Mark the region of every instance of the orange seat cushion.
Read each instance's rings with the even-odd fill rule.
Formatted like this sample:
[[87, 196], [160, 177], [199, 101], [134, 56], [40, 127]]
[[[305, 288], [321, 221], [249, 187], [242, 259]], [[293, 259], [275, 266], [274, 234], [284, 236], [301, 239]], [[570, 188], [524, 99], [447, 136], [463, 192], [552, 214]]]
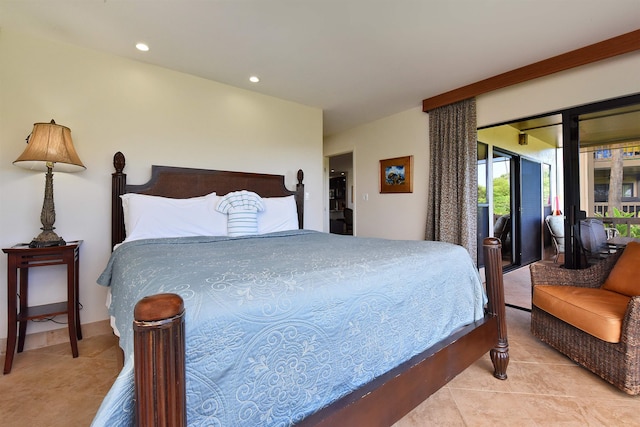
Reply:
[[602, 287], [604, 289], [620, 293], [629, 296], [635, 296], [640, 295], [640, 243], [636, 242], [631, 242], [625, 246], [624, 251], [614, 266]]
[[587, 288], [570, 286], [536, 285], [533, 292], [533, 304], [537, 307], [573, 326], [589, 334], [608, 342], [615, 343], [620, 342], [622, 324], [630, 297], [614, 292], [597, 288]]

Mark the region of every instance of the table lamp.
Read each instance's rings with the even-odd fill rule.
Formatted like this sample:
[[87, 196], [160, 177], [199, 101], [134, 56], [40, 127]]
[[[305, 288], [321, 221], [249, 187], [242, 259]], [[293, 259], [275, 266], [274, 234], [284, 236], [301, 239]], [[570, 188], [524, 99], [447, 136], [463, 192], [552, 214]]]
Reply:
[[54, 232], [55, 212], [53, 194], [53, 170], [64, 172], [76, 172], [86, 169], [75, 151], [71, 137], [71, 132], [69, 128], [56, 124], [52, 119], [50, 123], [35, 123], [33, 130], [27, 139], [27, 149], [12, 163], [23, 168], [33, 170], [46, 171], [44, 200], [41, 214], [42, 232], [30, 242], [30, 247], [35, 248], [65, 245], [65, 241]]

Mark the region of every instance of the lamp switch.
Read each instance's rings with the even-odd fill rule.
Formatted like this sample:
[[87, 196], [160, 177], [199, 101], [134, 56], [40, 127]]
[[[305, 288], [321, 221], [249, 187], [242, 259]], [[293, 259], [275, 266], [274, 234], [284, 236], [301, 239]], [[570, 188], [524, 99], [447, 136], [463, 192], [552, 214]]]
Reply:
[[310, 199], [310, 194], [309, 192], [305, 192], [305, 196], [304, 197], [306, 201], [309, 201]]

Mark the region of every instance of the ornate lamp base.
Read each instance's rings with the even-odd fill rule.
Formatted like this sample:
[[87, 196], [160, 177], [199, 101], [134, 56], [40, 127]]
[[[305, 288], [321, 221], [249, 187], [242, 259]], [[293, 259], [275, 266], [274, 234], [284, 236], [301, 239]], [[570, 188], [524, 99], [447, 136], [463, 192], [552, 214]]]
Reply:
[[67, 245], [64, 239], [58, 236], [55, 232], [49, 230], [42, 232], [30, 242], [29, 247], [32, 248], [38, 248]]
[[43, 205], [41, 215], [42, 231], [37, 237], [33, 239], [29, 246], [32, 248], [38, 248], [65, 245], [67, 243], [54, 232], [55, 214], [53, 195], [53, 184], [52, 163], [47, 163], [47, 170], [45, 182], [45, 192]]

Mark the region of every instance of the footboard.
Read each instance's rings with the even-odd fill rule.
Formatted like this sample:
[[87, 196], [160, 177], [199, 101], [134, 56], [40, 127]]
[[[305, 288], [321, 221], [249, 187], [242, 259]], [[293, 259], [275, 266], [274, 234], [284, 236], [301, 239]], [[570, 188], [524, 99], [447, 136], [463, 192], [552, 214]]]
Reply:
[[[506, 326], [500, 240], [488, 237], [484, 242], [484, 257], [486, 265], [486, 283], [489, 302], [485, 318], [466, 327], [450, 337], [302, 421], [300, 425], [327, 426], [346, 425], [388, 426], [397, 421], [479, 358], [489, 351], [494, 367], [494, 377], [505, 380], [509, 358]], [[136, 410], [138, 426], [186, 426], [186, 421], [183, 302], [179, 296], [174, 294], [161, 294], [143, 298], [136, 307], [134, 327]]]
[[136, 304], [134, 312], [134, 338], [136, 425], [140, 427], [159, 427], [186, 426], [185, 351], [184, 320], [184, 306], [182, 298], [175, 294], [158, 294], [142, 299]]

